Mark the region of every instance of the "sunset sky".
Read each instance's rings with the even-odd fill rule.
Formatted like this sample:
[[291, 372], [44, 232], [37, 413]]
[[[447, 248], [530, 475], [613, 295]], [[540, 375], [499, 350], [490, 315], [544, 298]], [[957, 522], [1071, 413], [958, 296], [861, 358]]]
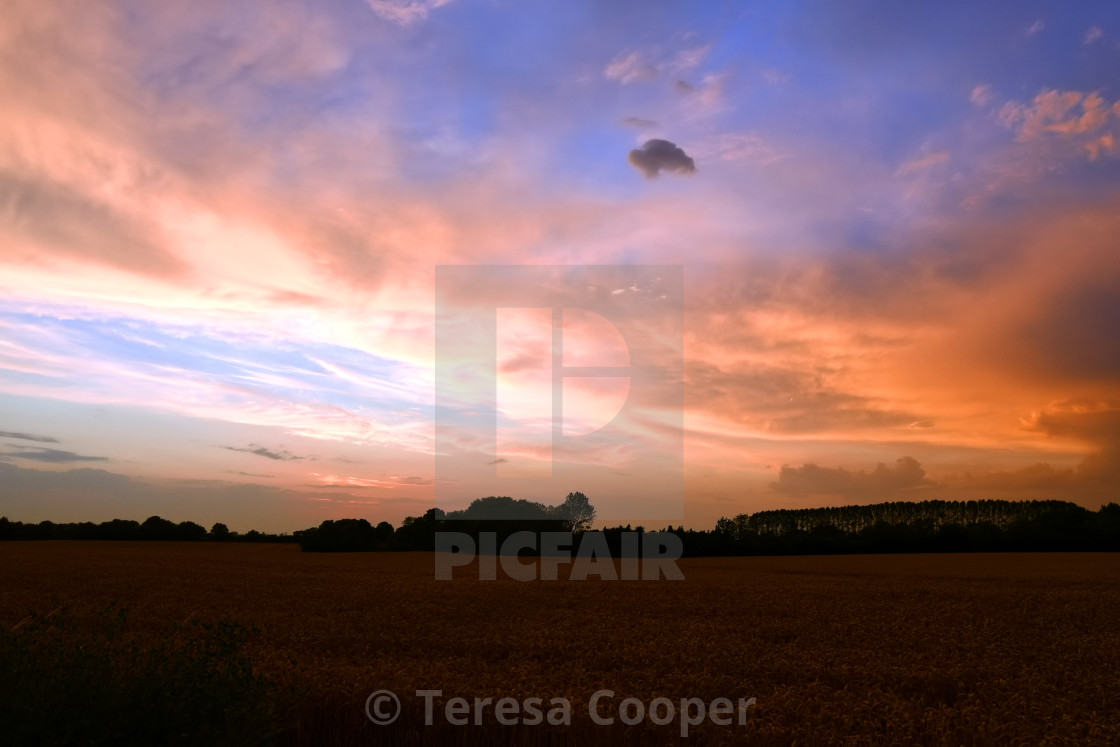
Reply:
[[[391, 521], [496, 491], [495, 484], [436, 473], [436, 267], [541, 265], [625, 268], [603, 299], [676, 302], [683, 356], [683, 417], [670, 396], [645, 395], [624, 434], [636, 448], [683, 424], [683, 508], [664, 520], [709, 529], [719, 516], [769, 509], [931, 498], [1061, 498], [1093, 508], [1120, 497], [1120, 12], [1117, 2], [510, 2], [506, 0], [356, 0], [180, 3], [13, 0], [0, 16], [0, 514], [23, 522], [163, 518], [286, 532], [344, 516]], [[513, 479], [506, 494], [555, 504], [577, 489], [603, 508], [621, 480], [633, 494], [656, 485], [629, 448], [603, 450], [582, 483], [536, 489], [531, 476]], [[534, 311], [499, 317], [511, 345], [501, 422], [530, 436], [537, 413], [531, 397]], [[681, 266], [683, 295], [650, 291], [645, 266]], [[455, 453], [492, 474], [509, 463], [464, 440]], [[603, 382], [579, 394], [590, 417], [620, 395]], [[486, 305], [498, 289], [464, 288]]]

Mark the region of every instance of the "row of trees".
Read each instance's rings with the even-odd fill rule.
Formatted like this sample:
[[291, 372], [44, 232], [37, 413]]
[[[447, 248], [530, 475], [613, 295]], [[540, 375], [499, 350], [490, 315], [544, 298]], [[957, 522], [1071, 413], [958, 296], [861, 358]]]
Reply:
[[[1120, 551], [1120, 505], [1112, 502], [1095, 512], [1065, 501], [991, 501], [952, 501], [892, 502], [861, 506], [767, 511], [720, 519], [712, 531], [667, 527], [681, 538], [686, 556], [971, 551]], [[398, 528], [386, 521], [374, 525], [365, 519], [330, 520], [290, 535], [273, 535], [252, 531], [240, 535], [219, 522], [209, 530], [191, 521], [176, 523], [154, 516], [143, 522], [116, 520], [101, 523], [25, 524], [0, 517], [0, 540], [64, 539], [298, 542], [302, 550], [313, 552], [360, 551], [432, 550], [437, 531], [452, 531], [468, 533], [495, 532], [499, 544], [514, 531], [571, 531], [578, 536], [588, 531], [597, 513], [585, 494], [575, 492], [557, 506], [504, 497], [479, 498], [464, 510], [448, 512], [433, 507], [420, 517], [407, 517]], [[627, 525], [600, 529], [616, 557], [622, 551], [622, 533], [645, 529]]]
[[918, 502], [890, 502], [876, 504], [790, 510], [786, 509], [762, 511], [751, 515], [741, 514], [732, 519], [722, 518], [717, 522], [716, 531], [739, 537], [749, 535], [779, 535], [794, 532], [810, 532], [820, 527], [830, 527], [848, 534], [858, 533], [878, 524], [921, 526], [936, 529], [948, 525], [963, 525], [990, 524], [1004, 530], [1017, 522], [1033, 521], [1045, 516], [1086, 510], [1075, 504], [1054, 500], [1036, 501], [983, 500], [961, 501], [926, 500]]
[[0, 517], [0, 540], [49, 540], [53, 539], [86, 540], [194, 541], [245, 542], [295, 542], [295, 536], [287, 534], [268, 534], [253, 530], [242, 534], [231, 531], [225, 523], [215, 523], [209, 531], [201, 525], [190, 521], [176, 523], [158, 516], [151, 516], [143, 522], [119, 519], [103, 522], [57, 523], [49, 521], [34, 523], [13, 522], [5, 517]]
[[768, 511], [720, 519], [713, 531], [671, 530], [681, 536], [687, 555], [744, 555], [970, 551], [1120, 551], [1120, 505], [1112, 502], [1095, 512], [1067, 501], [936, 501], [892, 502], [859, 506]]
[[387, 521], [374, 526], [364, 519], [325, 520], [319, 527], [294, 532], [294, 536], [303, 550], [317, 552], [345, 551], [412, 550], [432, 550], [437, 531], [458, 531], [476, 536], [482, 532], [495, 532], [500, 542], [515, 531], [554, 532], [569, 531], [579, 533], [588, 530], [597, 512], [584, 493], [574, 492], [568, 494], [563, 502], [556, 506], [503, 496], [476, 499], [466, 509], [449, 512], [434, 507], [419, 517], [406, 517], [399, 528], [394, 529]]
[[104, 522], [58, 523], [48, 521], [25, 523], [0, 517], [0, 540], [115, 540], [253, 542], [299, 542], [303, 549], [311, 551], [414, 550], [432, 549], [436, 530], [446, 522], [453, 521], [456, 530], [471, 532], [494, 530], [506, 534], [529, 527], [542, 531], [585, 531], [595, 519], [595, 510], [586, 495], [576, 492], [570, 494], [557, 506], [506, 497], [489, 497], [476, 500], [466, 509], [447, 513], [435, 507], [420, 517], [407, 517], [397, 529], [387, 521], [372, 526], [366, 519], [327, 520], [317, 527], [286, 534], [268, 534], [254, 530], [241, 534], [231, 531], [225, 523], [215, 523], [209, 530], [191, 520], [177, 523], [153, 515], [142, 522], [118, 519]]
[[[681, 538], [686, 556], [993, 551], [1120, 551], [1120, 505], [1112, 503], [1094, 512], [1069, 501], [954, 501], [892, 502], [869, 505], [768, 511], [720, 519], [712, 531], [667, 527]], [[385, 522], [374, 527], [361, 518], [324, 522], [319, 528], [294, 533], [302, 548], [306, 551], [432, 549], [437, 531], [456, 531], [471, 534], [488, 531], [498, 534], [498, 543], [515, 531], [586, 531], [596, 512], [582, 493], [570, 494], [562, 507], [549, 507], [506, 497], [478, 499], [465, 511], [446, 513], [435, 507], [419, 517], [408, 517], [397, 530]], [[600, 529], [616, 558], [622, 550], [621, 534], [645, 529], [628, 525]]]

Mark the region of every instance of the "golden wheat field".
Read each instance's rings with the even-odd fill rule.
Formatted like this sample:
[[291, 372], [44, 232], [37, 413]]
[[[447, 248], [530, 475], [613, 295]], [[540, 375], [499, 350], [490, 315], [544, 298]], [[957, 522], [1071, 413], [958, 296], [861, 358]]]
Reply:
[[[685, 581], [571, 582], [480, 581], [462, 568], [451, 582], [433, 580], [433, 555], [421, 553], [308, 554], [291, 545], [87, 542], [0, 543], [0, 624], [12, 629], [31, 612], [66, 607], [75, 620], [91, 619], [113, 599], [129, 608], [128, 626], [144, 635], [188, 619], [232, 619], [257, 628], [246, 649], [258, 674], [297, 687], [300, 694], [275, 738], [282, 744], [887, 744], [960, 745], [1009, 744], [1117, 744], [1120, 739], [1120, 560], [1116, 554], [1017, 554], [688, 559], [680, 561]], [[453, 697], [474, 698], [542, 699], [546, 714], [552, 697], [570, 701], [570, 725], [498, 724], [492, 706], [482, 708], [482, 726], [449, 724], [444, 708]], [[681, 738], [681, 699], [756, 698], [726, 726], [704, 719]], [[617, 706], [626, 697], [647, 705], [660, 696], [676, 705], [677, 718], [664, 726], [645, 719], [631, 727], [621, 722]], [[381, 688], [400, 696], [402, 715], [392, 726], [375, 726], [365, 715], [366, 697]], [[614, 716], [614, 725], [595, 725], [588, 715], [589, 698], [603, 688], [615, 693], [599, 702], [601, 717]], [[432, 724], [425, 725], [423, 690], [435, 690]]]

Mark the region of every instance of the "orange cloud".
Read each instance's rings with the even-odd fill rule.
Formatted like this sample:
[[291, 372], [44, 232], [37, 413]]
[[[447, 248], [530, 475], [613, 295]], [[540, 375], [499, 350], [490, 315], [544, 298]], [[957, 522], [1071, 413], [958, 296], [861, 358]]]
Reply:
[[1047, 133], [1071, 136], [1097, 131], [1114, 118], [1115, 106], [1109, 104], [1097, 93], [1086, 94], [1076, 91], [1059, 91], [1051, 89], [1038, 94], [1031, 103], [1009, 102], [1000, 110], [998, 117], [1001, 123], [1015, 130], [1017, 139], [1021, 141], [1028, 141], [1036, 139]]

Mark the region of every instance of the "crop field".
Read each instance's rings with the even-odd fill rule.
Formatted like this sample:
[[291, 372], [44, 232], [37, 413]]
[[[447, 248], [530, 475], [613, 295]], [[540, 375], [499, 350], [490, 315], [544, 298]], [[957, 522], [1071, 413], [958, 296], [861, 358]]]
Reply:
[[[471, 568], [457, 568], [454, 581], [434, 581], [431, 553], [308, 554], [291, 545], [89, 542], [0, 542], [0, 619], [9, 651], [34, 651], [17, 660], [20, 691], [67, 690], [66, 700], [51, 700], [55, 722], [82, 712], [91, 683], [79, 681], [71, 651], [104, 648], [103, 659], [140, 655], [148, 640], [180, 641], [162, 650], [163, 661], [216, 661], [236, 655], [232, 647], [192, 648], [183, 637], [191, 624], [227, 620], [244, 626], [244, 671], [225, 668], [220, 682], [230, 706], [247, 707], [237, 687], [267, 687], [270, 709], [251, 737], [283, 744], [908, 744], [1120, 744], [1120, 556], [1113, 554], [973, 554], [684, 559], [684, 581], [556, 582], [480, 581]], [[181, 701], [211, 680], [192, 680], [181, 666], [163, 683], [164, 670], [109, 663], [92, 673], [113, 693], [111, 679], [148, 676], [145, 699], [172, 690], [144, 712]], [[376, 726], [364, 712], [369, 694], [386, 688], [398, 695], [402, 713], [392, 725]], [[656, 698], [667, 698], [676, 715], [664, 709], [627, 726], [619, 707], [629, 697], [649, 708]], [[532, 723], [527, 698], [549, 716], [552, 698], [570, 702], [569, 724]], [[725, 726], [709, 716], [689, 725], [683, 717], [721, 698], [733, 704]], [[99, 741], [108, 727], [87, 714], [66, 742]], [[106, 643], [88, 634], [105, 621], [105, 609], [128, 611]], [[466, 726], [449, 721], [447, 703], [458, 696], [467, 700]], [[499, 724], [494, 707], [501, 698], [513, 698], [514, 725]], [[588, 700], [603, 689], [596, 713], [611, 725], [592, 723]], [[432, 724], [425, 724], [425, 692], [431, 690]], [[196, 742], [189, 733], [174, 733], [163, 741]], [[245, 733], [209, 741], [246, 742]], [[46, 649], [71, 644], [62, 654]]]

